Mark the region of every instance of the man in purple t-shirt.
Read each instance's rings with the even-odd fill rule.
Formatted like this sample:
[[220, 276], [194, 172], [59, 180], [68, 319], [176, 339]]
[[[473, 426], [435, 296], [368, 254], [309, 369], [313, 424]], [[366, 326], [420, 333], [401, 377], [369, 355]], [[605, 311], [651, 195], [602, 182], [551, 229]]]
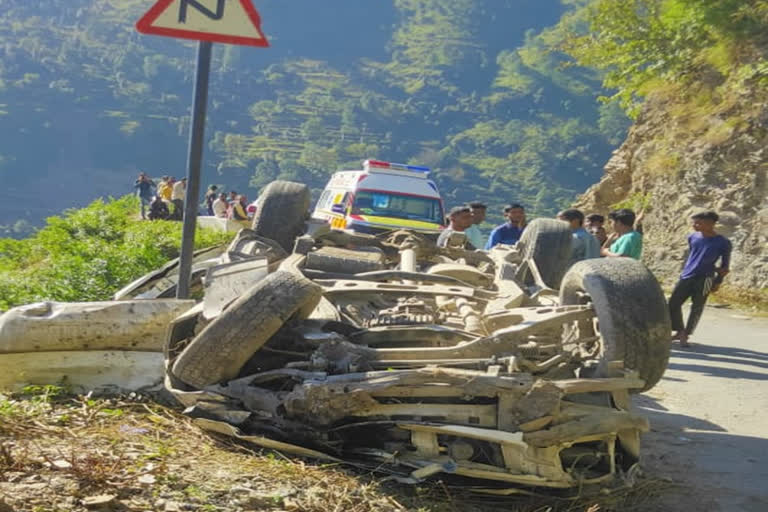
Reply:
[[[672, 328], [675, 332], [672, 340], [679, 340], [682, 347], [689, 347], [688, 339], [695, 329], [701, 317], [709, 293], [717, 290], [725, 276], [729, 273], [731, 241], [715, 232], [715, 224], [720, 218], [713, 210], [692, 215], [694, 233], [688, 237], [689, 254], [680, 278], [669, 300]], [[683, 325], [682, 305], [689, 298], [693, 301], [687, 324]], [[716, 268], [717, 261], [720, 260], [720, 267]]]

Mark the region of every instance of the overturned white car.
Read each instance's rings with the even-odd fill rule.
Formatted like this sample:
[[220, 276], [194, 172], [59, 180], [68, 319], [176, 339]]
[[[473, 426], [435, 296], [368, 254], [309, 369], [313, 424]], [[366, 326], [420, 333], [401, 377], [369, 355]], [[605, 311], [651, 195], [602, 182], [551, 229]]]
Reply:
[[[484, 486], [525, 485], [563, 488], [606, 481], [638, 462], [640, 433], [649, 427], [646, 419], [632, 412], [629, 393], [650, 389], [661, 377], [668, 361], [670, 328], [665, 298], [654, 276], [639, 262], [628, 259], [587, 260], [567, 269], [571, 236], [567, 224], [545, 219], [532, 221], [517, 246], [470, 252], [459, 247], [437, 248], [432, 241], [408, 230], [372, 236], [335, 231], [306, 221], [310, 194], [304, 185], [275, 181], [263, 192], [252, 230], [243, 230], [221, 257], [197, 265], [202, 300], [171, 321], [163, 350], [167, 387], [203, 427], [296, 454], [346, 461], [388, 472], [404, 482], [417, 482], [438, 472], [481, 481]], [[136, 294], [166, 296], [168, 272], [138, 282], [121, 292], [120, 299], [135, 301]]]

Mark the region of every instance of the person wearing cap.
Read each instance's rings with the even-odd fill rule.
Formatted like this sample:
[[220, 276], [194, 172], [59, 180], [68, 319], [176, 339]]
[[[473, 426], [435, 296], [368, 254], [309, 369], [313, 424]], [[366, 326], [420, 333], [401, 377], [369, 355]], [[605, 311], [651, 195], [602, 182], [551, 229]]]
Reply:
[[526, 220], [524, 207], [519, 204], [515, 203], [505, 207], [503, 211], [507, 222], [497, 227], [492, 231], [488, 241], [485, 246], [486, 251], [497, 245], [503, 244], [508, 245], [513, 245], [518, 242], [525, 228]]
[[[439, 236], [437, 242], [437, 247], [447, 247], [451, 238], [454, 233], [465, 233], [467, 228], [469, 228], [473, 223], [471, 208], [466, 206], [458, 206], [451, 209], [448, 215], [449, 222], [449, 226], [442, 231]], [[474, 250], [476, 248], [467, 240], [464, 247], [470, 250]]]
[[485, 245], [484, 237], [482, 232], [478, 226], [485, 220], [487, 211], [487, 206], [480, 202], [473, 202], [469, 204], [472, 213], [473, 223], [470, 227], [465, 230], [466, 235], [470, 243], [476, 248], [483, 248]]
[[[693, 333], [702, 315], [709, 293], [716, 291], [729, 271], [732, 246], [729, 240], [715, 231], [715, 225], [720, 217], [715, 211], [705, 211], [691, 216], [692, 226], [695, 232], [688, 237], [688, 256], [679, 280], [668, 302], [674, 335], [672, 340], [679, 340], [681, 347], [689, 347], [688, 337]], [[690, 298], [692, 302], [691, 310], [686, 324], [683, 323], [682, 305]], [[715, 267], [719, 259], [721, 266]]]

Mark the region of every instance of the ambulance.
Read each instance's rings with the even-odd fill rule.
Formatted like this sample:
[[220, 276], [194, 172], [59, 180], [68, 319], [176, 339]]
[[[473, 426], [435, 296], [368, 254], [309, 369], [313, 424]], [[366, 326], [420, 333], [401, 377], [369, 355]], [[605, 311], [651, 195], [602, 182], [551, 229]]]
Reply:
[[326, 220], [335, 229], [368, 234], [377, 234], [391, 230], [408, 229], [425, 233], [438, 233], [444, 227], [444, 212], [443, 203], [437, 187], [429, 178], [430, 168], [367, 159], [363, 164], [363, 170], [341, 171], [334, 174], [321, 195], [312, 216], [316, 219]]

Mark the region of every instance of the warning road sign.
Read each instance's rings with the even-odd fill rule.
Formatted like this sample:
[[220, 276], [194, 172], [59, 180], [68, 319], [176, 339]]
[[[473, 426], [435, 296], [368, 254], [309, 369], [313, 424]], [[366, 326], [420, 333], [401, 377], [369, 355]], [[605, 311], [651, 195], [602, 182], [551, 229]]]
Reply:
[[137, 22], [136, 29], [142, 33], [178, 38], [198, 40], [198, 47], [187, 168], [187, 187], [184, 202], [184, 210], [181, 253], [180, 257], [176, 295], [180, 299], [189, 299], [196, 223], [203, 155], [212, 47], [214, 42], [265, 47], [270, 46], [260, 27], [260, 17], [250, 0], [160, 0]]
[[140, 33], [204, 41], [253, 46], [267, 47], [269, 44], [260, 27], [260, 17], [251, 0], [160, 0], [137, 23], [136, 28]]

